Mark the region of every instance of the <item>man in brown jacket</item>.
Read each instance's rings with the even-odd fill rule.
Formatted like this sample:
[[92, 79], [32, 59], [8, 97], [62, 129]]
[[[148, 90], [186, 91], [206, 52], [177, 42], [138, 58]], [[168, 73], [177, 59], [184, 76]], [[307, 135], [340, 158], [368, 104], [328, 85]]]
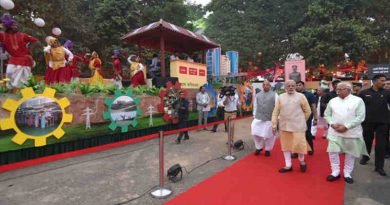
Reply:
[[300, 162], [300, 171], [305, 173], [307, 166], [303, 156], [310, 150], [310, 146], [306, 143], [305, 133], [307, 129], [306, 122], [311, 113], [311, 109], [306, 97], [302, 94], [295, 91], [296, 87], [296, 81], [290, 80], [285, 83], [286, 93], [281, 94], [275, 106], [272, 116], [273, 129], [274, 133], [279, 132], [282, 150], [284, 154], [285, 162], [286, 166], [279, 170], [280, 173], [284, 173], [292, 171], [291, 153], [299, 153], [298, 158]]

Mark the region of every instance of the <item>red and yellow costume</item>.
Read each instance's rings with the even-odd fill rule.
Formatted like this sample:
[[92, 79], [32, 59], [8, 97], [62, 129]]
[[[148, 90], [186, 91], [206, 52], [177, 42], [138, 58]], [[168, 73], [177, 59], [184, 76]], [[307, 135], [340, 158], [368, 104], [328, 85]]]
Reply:
[[135, 87], [146, 84], [145, 79], [145, 75], [143, 71], [142, 71], [144, 67], [141, 63], [137, 62], [135, 62], [139, 60], [139, 56], [138, 58], [137, 56], [135, 60], [132, 59], [136, 56], [130, 56], [129, 59], [130, 59], [129, 61], [131, 65], [130, 67], [131, 79], [131, 84], [134, 88]]
[[79, 62], [86, 62], [87, 60], [82, 57], [78, 56], [79, 55], [74, 55], [74, 57], [72, 61], [69, 65], [69, 66], [71, 70], [71, 77], [74, 78], [78, 78], [79, 76], [79, 68], [77, 64]]
[[27, 46], [28, 43], [31, 43], [39, 41], [37, 39], [28, 35], [24, 33], [18, 32], [0, 32], [0, 41], [3, 45], [4, 49], [9, 53], [10, 57], [7, 68], [6, 77], [11, 79], [7, 86], [10, 87], [15, 87], [20, 88], [23, 82], [27, 82], [28, 78], [32, 76], [31, 72], [31, 68], [33, 64], [33, 59]]
[[2, 42], [5, 49], [9, 54], [10, 56], [10, 60], [9, 58], [8, 64], [27, 66], [31, 67], [33, 64], [32, 56], [31, 55], [29, 49], [26, 45], [26, 44], [31, 42], [35, 42], [39, 41], [35, 38], [28, 35], [24, 33], [18, 32], [14, 33], [2, 32], [0, 34], [0, 42]]
[[74, 60], [73, 59], [73, 54], [67, 49], [60, 45], [57, 39], [53, 38], [49, 41], [49, 46], [45, 47], [44, 50], [45, 54], [45, 58], [47, 61], [47, 70], [45, 76], [45, 80], [46, 84], [60, 83], [69, 83], [71, 79], [71, 72], [70, 67], [66, 65], [67, 60], [70, 61]]
[[119, 75], [121, 77], [123, 77], [122, 73], [122, 69], [121, 62], [119, 58], [115, 56], [113, 60], [113, 64], [114, 76]]
[[93, 71], [93, 75], [90, 80], [90, 84], [92, 85], [99, 84], [103, 84], [104, 82], [101, 66], [102, 66], [102, 62], [98, 56], [99, 55], [95, 52], [92, 53], [92, 58], [89, 63], [89, 68]]

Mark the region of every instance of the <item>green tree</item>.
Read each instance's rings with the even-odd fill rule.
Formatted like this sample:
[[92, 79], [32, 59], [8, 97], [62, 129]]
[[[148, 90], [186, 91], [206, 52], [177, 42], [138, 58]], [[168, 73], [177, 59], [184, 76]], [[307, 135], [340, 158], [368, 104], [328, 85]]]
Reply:
[[292, 34], [294, 49], [305, 56], [309, 65], [316, 66], [321, 63], [328, 65], [333, 66], [338, 62], [344, 59], [344, 53], [348, 53], [354, 62], [367, 56], [378, 48], [379, 42], [376, 36], [372, 35], [369, 31], [369, 25], [365, 13], [367, 8], [363, 2], [358, 0], [336, 0], [328, 1], [314, 0], [308, 7], [308, 13], [307, 18], [304, 24], [297, 33]]
[[366, 6], [369, 8], [366, 11], [367, 18], [366, 20], [369, 25], [369, 29], [370, 33], [376, 37], [379, 42], [379, 48], [371, 55], [371, 59], [368, 59], [372, 62], [379, 63], [389, 63], [390, 43], [390, 30], [389, 32], [390, 24], [390, 1], [384, 0], [377, 0], [375, 1], [369, 1]]
[[140, 21], [141, 25], [144, 25], [163, 19], [179, 26], [183, 26], [186, 24], [188, 16], [188, 7], [185, 5], [183, 0], [163, 0], [165, 1], [157, 0], [140, 0], [139, 3], [140, 17]]
[[[208, 17], [206, 33], [222, 45], [223, 50], [237, 50], [240, 54], [240, 62], [244, 65], [246, 61], [253, 61], [262, 67], [266, 67], [273, 66], [273, 63], [289, 52], [290, 44], [289, 35], [297, 30], [302, 21], [307, 8], [307, 0], [295, 0], [288, 1], [278, 0], [253, 0], [248, 1], [230, 0], [226, 1], [213, 1], [205, 9], [214, 13]], [[258, 59], [257, 52], [262, 52], [263, 56]]]

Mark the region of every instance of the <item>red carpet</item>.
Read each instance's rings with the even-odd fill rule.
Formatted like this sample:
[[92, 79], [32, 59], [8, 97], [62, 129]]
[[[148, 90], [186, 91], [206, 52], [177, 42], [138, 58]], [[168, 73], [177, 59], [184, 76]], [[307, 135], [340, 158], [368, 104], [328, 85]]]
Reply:
[[299, 163], [297, 159], [293, 159], [293, 172], [282, 174], [278, 173], [278, 169], [284, 166], [284, 159], [281, 151], [279, 142], [276, 143], [274, 149], [271, 153], [271, 157], [266, 158], [263, 153], [259, 156], [255, 156], [251, 154], [219, 173], [207, 179], [164, 204], [169, 205], [257, 205], [261, 204], [280, 205], [307, 205], [343, 205], [344, 183], [343, 179], [335, 182], [327, 182], [326, 178], [330, 172], [330, 167], [327, 153], [326, 152], [327, 140], [317, 137], [315, 141], [315, 152], [314, 156], [306, 156], [306, 161], [308, 165], [308, 169], [306, 173], [299, 172]]

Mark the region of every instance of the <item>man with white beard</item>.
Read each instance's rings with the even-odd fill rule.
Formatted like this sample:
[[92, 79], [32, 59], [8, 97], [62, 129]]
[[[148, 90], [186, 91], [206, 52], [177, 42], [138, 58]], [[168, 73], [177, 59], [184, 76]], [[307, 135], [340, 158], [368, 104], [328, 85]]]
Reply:
[[338, 97], [334, 98], [330, 100], [324, 114], [325, 118], [330, 126], [327, 138], [329, 142], [327, 150], [329, 153], [329, 157], [332, 172], [327, 178], [328, 181], [334, 181], [340, 178], [340, 164], [339, 153], [345, 153], [344, 178], [347, 183], [352, 184], [353, 180], [351, 175], [354, 167], [355, 159], [359, 157], [363, 154], [367, 155], [365, 144], [363, 137], [363, 130], [361, 124], [365, 118], [365, 104], [361, 98], [351, 94], [352, 89], [352, 85], [348, 83], [342, 82], [338, 84], [336, 89]]
[[271, 85], [269, 81], [265, 80], [262, 85], [263, 91], [256, 94], [254, 102], [254, 109], [253, 111], [254, 119], [251, 125], [251, 132], [253, 136], [256, 149], [254, 154], [258, 156], [265, 146], [265, 155], [266, 157], [270, 156], [270, 152], [274, 146], [275, 140], [275, 136], [272, 130], [272, 113], [274, 109], [278, 96], [276, 93], [271, 90]]

